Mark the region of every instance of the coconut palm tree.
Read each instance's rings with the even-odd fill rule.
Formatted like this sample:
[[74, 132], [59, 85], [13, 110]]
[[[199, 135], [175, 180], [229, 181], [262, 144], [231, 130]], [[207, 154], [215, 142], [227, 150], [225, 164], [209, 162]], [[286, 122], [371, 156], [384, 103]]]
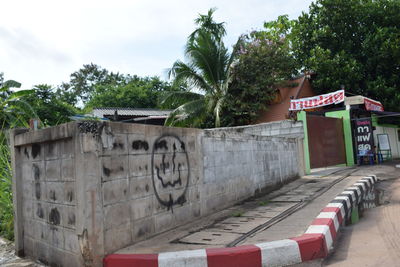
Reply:
[[231, 69], [235, 56], [235, 51], [231, 53], [224, 44], [222, 40], [226, 33], [224, 23], [214, 23], [213, 16], [215, 9], [210, 9], [206, 15], [201, 15], [195, 20], [195, 24], [199, 27], [189, 36], [185, 49], [185, 54], [186, 62], [178, 60], [173, 65], [168, 73], [170, 78], [174, 79], [174, 83], [183, 84], [187, 85], [187, 90], [183, 92], [174, 92], [170, 94], [164, 99], [163, 103], [170, 102], [178, 103], [179, 102], [183, 103], [171, 113], [165, 124], [171, 126], [199, 126], [204, 120], [207, 114], [212, 112], [215, 118], [215, 127], [219, 127], [221, 110], [231, 78]]

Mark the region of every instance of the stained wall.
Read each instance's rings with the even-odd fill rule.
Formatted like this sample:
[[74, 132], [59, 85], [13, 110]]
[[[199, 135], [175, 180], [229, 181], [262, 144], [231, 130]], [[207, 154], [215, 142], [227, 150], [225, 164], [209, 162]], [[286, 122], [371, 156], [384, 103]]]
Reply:
[[303, 153], [298, 145], [300, 137], [278, 137], [264, 136], [226, 130], [205, 130], [133, 124], [94, 122], [74, 122], [42, 130], [27, 132], [14, 131], [12, 137], [14, 174], [13, 187], [16, 212], [16, 246], [17, 252], [56, 266], [101, 266], [103, 256], [134, 243], [224, 208], [244, 199], [273, 189], [300, 175], [302, 171], [299, 159]]

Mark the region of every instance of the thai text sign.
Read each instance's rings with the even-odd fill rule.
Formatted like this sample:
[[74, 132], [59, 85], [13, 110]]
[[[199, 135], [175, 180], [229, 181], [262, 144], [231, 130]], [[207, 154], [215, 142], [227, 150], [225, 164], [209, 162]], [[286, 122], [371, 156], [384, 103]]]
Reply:
[[340, 103], [344, 101], [345, 95], [344, 90], [338, 90], [338, 91], [326, 94], [313, 97], [291, 100], [289, 110], [301, 110], [320, 107], [332, 104], [336, 104]]
[[373, 152], [372, 147], [373, 149], [373, 140], [372, 129], [371, 120], [369, 119], [365, 119], [363, 120], [356, 120], [355, 123], [355, 129], [354, 133], [358, 155], [362, 155], [369, 154]]
[[380, 102], [376, 101], [366, 98], [364, 98], [364, 102], [366, 110], [373, 111], [379, 111], [383, 112], [384, 110], [383, 106]]

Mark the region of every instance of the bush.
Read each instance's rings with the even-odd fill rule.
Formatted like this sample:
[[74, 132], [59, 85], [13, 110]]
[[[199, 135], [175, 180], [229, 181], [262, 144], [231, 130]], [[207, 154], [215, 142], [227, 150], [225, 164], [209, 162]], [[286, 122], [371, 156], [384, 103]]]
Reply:
[[0, 132], [0, 235], [10, 240], [14, 240], [14, 231], [13, 212], [12, 189], [12, 171], [10, 159], [10, 150], [6, 140], [4, 132]]

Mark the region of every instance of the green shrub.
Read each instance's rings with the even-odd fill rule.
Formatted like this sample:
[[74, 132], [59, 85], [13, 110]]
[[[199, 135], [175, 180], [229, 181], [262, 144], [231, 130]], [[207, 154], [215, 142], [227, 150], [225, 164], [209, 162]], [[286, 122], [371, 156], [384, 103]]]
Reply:
[[0, 235], [10, 240], [14, 240], [13, 217], [13, 207], [11, 181], [12, 177], [12, 172], [10, 160], [10, 150], [5, 139], [4, 133], [0, 132]]

